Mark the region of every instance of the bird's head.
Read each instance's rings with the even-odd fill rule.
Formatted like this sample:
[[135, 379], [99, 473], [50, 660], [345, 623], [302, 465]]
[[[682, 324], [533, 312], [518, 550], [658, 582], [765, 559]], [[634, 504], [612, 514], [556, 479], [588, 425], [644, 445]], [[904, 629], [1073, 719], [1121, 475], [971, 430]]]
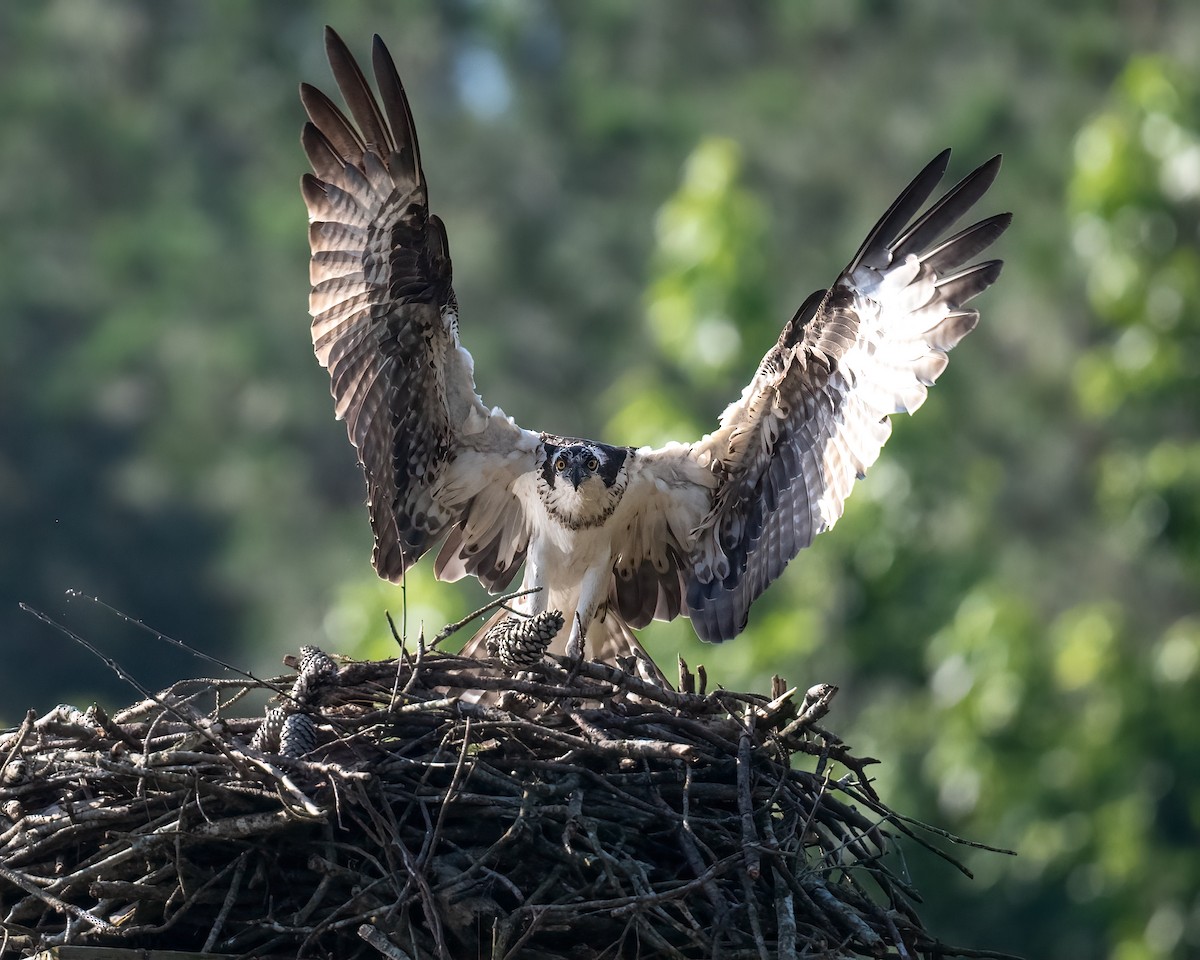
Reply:
[[629, 450], [588, 441], [565, 440], [560, 442], [544, 438], [545, 458], [542, 469], [542, 477], [551, 510], [586, 525], [605, 519], [614, 508], [625, 488], [625, 464]]
[[593, 444], [575, 443], [559, 447], [555, 450], [547, 449], [547, 460], [551, 471], [548, 480], [553, 487], [563, 483], [569, 483], [576, 490], [589, 481], [597, 480], [610, 487], [613, 479], [600, 471], [608, 464], [609, 459], [604, 450]]

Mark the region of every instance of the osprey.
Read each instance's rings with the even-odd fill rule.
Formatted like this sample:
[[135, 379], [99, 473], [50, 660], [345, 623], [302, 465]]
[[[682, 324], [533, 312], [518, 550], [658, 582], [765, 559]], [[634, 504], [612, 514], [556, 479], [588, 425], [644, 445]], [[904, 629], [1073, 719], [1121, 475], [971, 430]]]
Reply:
[[786, 325], [738, 400], [727, 406], [715, 431], [694, 442], [635, 448], [526, 430], [476, 395], [472, 358], [462, 344], [445, 226], [431, 211], [411, 109], [392, 59], [377, 35], [372, 56], [378, 99], [341, 38], [327, 29], [326, 51], [349, 116], [316, 88], [302, 83], [301, 98], [308, 116], [301, 139], [313, 170], [301, 183], [310, 218], [312, 339], [318, 360], [330, 373], [335, 406], [365, 471], [376, 571], [396, 583], [423, 554], [440, 544], [434, 570], [443, 581], [475, 576], [493, 593], [505, 589], [524, 565], [516, 617], [501, 609], [467, 649], [508, 650], [514, 626], [527, 621], [558, 652], [607, 658], [639, 651], [630, 629], [685, 614], [705, 641], [726, 641], [744, 630], [751, 605], [794, 556], [838, 520], [853, 483], [875, 461], [890, 432], [890, 414], [916, 411], [947, 362], [947, 352], [977, 324], [978, 312], [965, 305], [998, 278], [1001, 262], [968, 263], [1008, 227], [1010, 214], [997, 214], [941, 239], [989, 188], [999, 168], [999, 156], [980, 166], [917, 216], [946, 171], [949, 149], [930, 162], [892, 204], [832, 286], [811, 295]]

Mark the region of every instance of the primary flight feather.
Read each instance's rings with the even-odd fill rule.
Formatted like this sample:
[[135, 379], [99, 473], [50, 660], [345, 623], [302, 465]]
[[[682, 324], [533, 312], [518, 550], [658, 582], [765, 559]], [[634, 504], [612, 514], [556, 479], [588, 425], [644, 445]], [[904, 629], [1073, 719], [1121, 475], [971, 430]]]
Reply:
[[[431, 211], [410, 105], [387, 47], [375, 36], [372, 61], [378, 96], [336, 32], [326, 30], [327, 55], [348, 114], [313, 86], [300, 86], [308, 117], [301, 140], [314, 171], [301, 181], [310, 221], [312, 337], [317, 358], [330, 372], [336, 415], [344, 420], [366, 476], [375, 569], [394, 582], [424, 554], [440, 544], [434, 571], [444, 580], [475, 576], [493, 593], [505, 589], [523, 566], [521, 614], [531, 617], [535, 650], [562, 624], [549, 649], [608, 658], [639, 651], [630, 628], [687, 615], [702, 640], [726, 641], [744, 629], [751, 605], [794, 556], [839, 519], [853, 484], [876, 459], [890, 432], [890, 414], [916, 411], [947, 362], [947, 352], [976, 325], [979, 313], [966, 305], [1000, 275], [1000, 260], [969, 263], [1008, 227], [1010, 214], [997, 214], [945, 237], [994, 181], [1000, 157], [987, 161], [920, 214], [947, 169], [948, 149], [929, 162], [886, 212], [832, 286], [811, 295], [787, 324], [739, 399], [726, 408], [716, 430], [696, 442], [632, 448], [526, 430], [476, 395], [472, 358], [461, 343], [446, 229]], [[508, 625], [502, 610], [468, 647], [478, 653]], [[504, 649], [520, 647], [507, 632]]]

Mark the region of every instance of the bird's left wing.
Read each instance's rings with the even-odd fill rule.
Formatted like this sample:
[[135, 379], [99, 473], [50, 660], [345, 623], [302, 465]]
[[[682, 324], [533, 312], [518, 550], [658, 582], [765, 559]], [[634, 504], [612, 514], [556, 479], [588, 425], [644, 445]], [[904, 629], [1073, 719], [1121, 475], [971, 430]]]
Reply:
[[711, 469], [717, 483], [710, 509], [696, 530], [688, 562], [684, 607], [701, 639], [722, 642], [744, 628], [750, 605], [798, 552], [838, 520], [854, 481], [875, 461], [890, 432], [890, 414], [915, 411], [946, 364], [946, 353], [977, 324], [978, 312], [964, 306], [998, 277], [1001, 263], [995, 260], [964, 266], [1003, 232], [1011, 219], [1007, 213], [985, 219], [944, 240], [939, 239], [984, 194], [999, 169], [999, 156], [979, 167], [913, 220], [944, 174], [949, 155], [948, 149], [926, 166], [881, 219], [833, 286], [810, 297], [788, 324], [738, 401], [726, 408], [717, 430], [691, 447], [691, 458]]
[[325, 49], [350, 118], [313, 86], [301, 85], [301, 98], [309, 117], [301, 139], [315, 173], [303, 177], [302, 188], [310, 216], [312, 337], [317, 358], [330, 372], [336, 415], [343, 420], [364, 469], [375, 544], [373, 562], [380, 576], [395, 581], [429, 548], [448, 536], [437, 570], [447, 580], [472, 572], [493, 590], [508, 584], [524, 556], [528, 540], [527, 523], [511, 485], [516, 477], [535, 468], [539, 437], [518, 427], [498, 409], [487, 410], [475, 391], [472, 356], [459, 343], [458, 318], [446, 232], [440, 219], [429, 213], [427, 191], [412, 114], [392, 59], [378, 35], [374, 38], [373, 67], [380, 95], [378, 101], [342, 40], [327, 28]]

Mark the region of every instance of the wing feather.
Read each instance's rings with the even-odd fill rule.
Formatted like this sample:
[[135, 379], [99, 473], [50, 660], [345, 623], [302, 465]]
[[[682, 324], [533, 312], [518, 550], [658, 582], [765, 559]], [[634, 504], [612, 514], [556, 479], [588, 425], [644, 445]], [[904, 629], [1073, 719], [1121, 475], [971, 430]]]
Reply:
[[[1000, 168], [1000, 157], [996, 156], [973, 171], [956, 184], [895, 239], [889, 246], [891, 259], [902, 262], [910, 253], [918, 255], [948, 230], [978, 202], [994, 182]], [[944, 154], [948, 160], [948, 149]]]
[[[314, 129], [324, 141], [324, 147], [332, 156], [328, 159], [342, 166], [360, 166], [366, 147], [357, 131], [337, 106], [320, 90], [306, 83], [301, 83], [300, 88], [301, 101]], [[313, 154], [307, 138], [302, 131], [302, 142], [318, 175], [328, 180], [324, 163], [329, 162], [323, 154], [319, 161]], [[336, 176], [336, 171], [328, 171], [328, 176]]]
[[360, 142], [364, 145], [364, 152], [368, 150], [385, 155], [394, 151], [394, 143], [365, 76], [342, 39], [334, 30], [327, 29], [325, 33], [326, 54], [340, 92], [361, 134]]
[[692, 457], [709, 465], [717, 483], [710, 510], [697, 526], [687, 563], [685, 608], [702, 640], [726, 640], [744, 629], [750, 605], [798, 552], [838, 521], [854, 483], [874, 463], [891, 430], [889, 414], [916, 411], [947, 362], [946, 353], [978, 323], [978, 312], [963, 306], [994, 282], [1000, 271], [1000, 260], [962, 266], [992, 243], [1011, 222], [1008, 213], [984, 219], [938, 242], [984, 194], [999, 172], [999, 156], [980, 166], [917, 216], [943, 177], [950, 156], [947, 149], [919, 173], [878, 222], [832, 288], [812, 294], [785, 328], [740, 399], [725, 410], [718, 429], [692, 446]]
[[317, 360], [328, 369], [337, 417], [343, 420], [364, 469], [375, 546], [373, 560], [379, 575], [396, 581], [425, 551], [447, 535], [453, 546], [448, 573], [464, 568], [495, 588], [508, 583], [524, 555], [530, 533], [519, 501], [511, 491], [514, 479], [535, 467], [538, 435], [520, 429], [498, 409], [487, 410], [475, 392], [472, 360], [459, 341], [450, 256], [444, 225], [429, 209], [415, 128], [403, 88], [387, 49], [376, 36], [372, 57], [379, 99], [340, 36], [327, 29], [325, 50], [349, 116], [314, 86], [301, 85], [301, 99], [309, 117], [300, 138], [314, 172], [302, 178], [302, 194], [309, 212], [312, 337]]
[[676, 443], [658, 450], [636, 449], [627, 462], [627, 487], [610, 523], [614, 531], [613, 570], [608, 602], [631, 627], [643, 627], [653, 619], [673, 620], [683, 610], [687, 576], [691, 576], [691, 563], [688, 557], [694, 529], [708, 510], [716, 480], [709, 468], [697, 458], [690, 447]]

